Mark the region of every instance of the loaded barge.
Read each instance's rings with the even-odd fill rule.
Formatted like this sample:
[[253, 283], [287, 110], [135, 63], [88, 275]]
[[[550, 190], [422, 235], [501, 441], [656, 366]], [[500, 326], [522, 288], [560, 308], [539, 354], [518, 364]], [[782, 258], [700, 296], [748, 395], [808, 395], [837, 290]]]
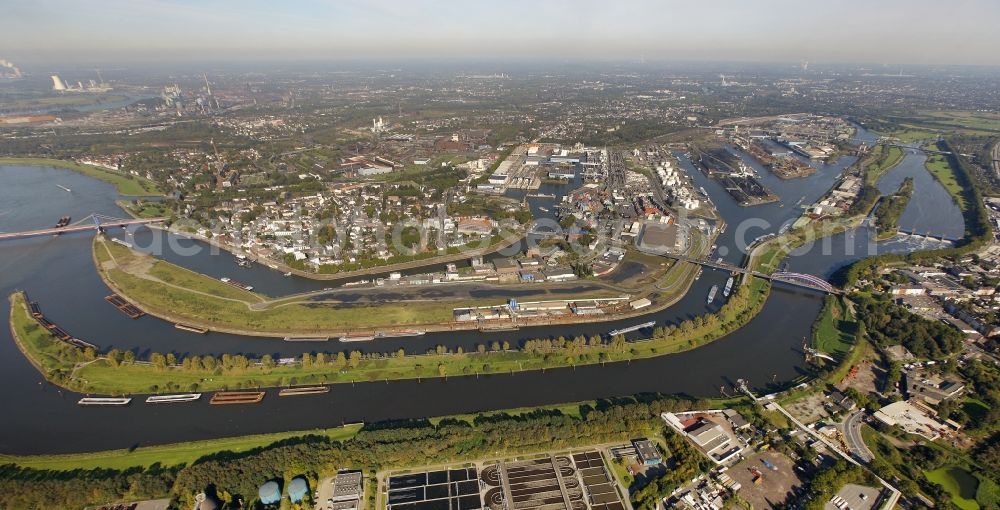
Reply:
[[422, 336], [426, 333], [424, 331], [416, 330], [397, 330], [399, 331], [377, 332], [375, 337], [382, 338], [409, 337]]
[[132, 398], [126, 397], [85, 397], [78, 400], [78, 405], [89, 406], [122, 406], [127, 405], [132, 402]]
[[222, 277], [224, 278], [220, 278], [220, 281], [245, 291], [253, 291], [254, 287], [243, 283], [238, 281], [233, 280], [227, 277]]
[[339, 341], [344, 343], [355, 342], [360, 342], [371, 341], [376, 338], [374, 334], [370, 335], [364, 334], [357, 335], [349, 335], [340, 337]]
[[110, 303], [127, 316], [132, 319], [137, 319], [146, 314], [136, 306], [126, 300], [121, 296], [115, 293], [105, 297], [105, 300]]
[[25, 300], [28, 304], [29, 310], [31, 314], [39, 325], [50, 332], [53, 336], [59, 340], [81, 349], [91, 348], [97, 351], [97, 346], [78, 338], [74, 337], [57, 325], [48, 320], [41, 311], [37, 303], [29, 300], [25, 294]]
[[618, 329], [612, 330], [607, 334], [611, 337], [632, 332], [648, 328], [652, 328], [657, 323], [654, 321], [650, 321], [648, 322], [629, 327]]
[[174, 328], [195, 333], [200, 334], [204, 334], [208, 332], [208, 329], [196, 326], [180, 323], [176, 323]]
[[325, 342], [329, 340], [329, 337], [293, 337], [287, 336], [282, 339], [287, 342]]
[[278, 392], [279, 397], [321, 394], [327, 393], [331, 390], [329, 386], [308, 386], [306, 387], [299, 387], [282, 389]]
[[154, 404], [157, 403], [176, 403], [198, 401], [202, 395], [201, 393], [189, 393], [187, 394], [163, 395], [150, 396], [146, 399], [146, 403]]
[[226, 392], [217, 392], [212, 395], [209, 403], [213, 405], [238, 404], [248, 404], [261, 402], [265, 396], [265, 392], [261, 391], [228, 391]]

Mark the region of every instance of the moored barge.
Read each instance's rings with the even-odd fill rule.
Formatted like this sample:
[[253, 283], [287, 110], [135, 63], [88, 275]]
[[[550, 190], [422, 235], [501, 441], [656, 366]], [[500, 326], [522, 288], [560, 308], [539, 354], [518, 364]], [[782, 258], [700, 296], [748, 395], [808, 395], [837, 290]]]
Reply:
[[330, 390], [330, 386], [314, 386], [298, 387], [281, 389], [278, 394], [280, 397], [305, 395], [320, 394], [328, 393]]
[[261, 391], [224, 391], [214, 393], [210, 400], [210, 404], [216, 405], [235, 404], [248, 404], [261, 402], [265, 396], [265, 392]]
[[128, 405], [133, 399], [129, 397], [85, 397], [78, 400], [78, 405], [91, 406], [121, 406]]
[[187, 394], [161, 395], [156, 395], [147, 397], [146, 402], [151, 404], [162, 403], [176, 403], [198, 401], [202, 395], [201, 393], [189, 393]]

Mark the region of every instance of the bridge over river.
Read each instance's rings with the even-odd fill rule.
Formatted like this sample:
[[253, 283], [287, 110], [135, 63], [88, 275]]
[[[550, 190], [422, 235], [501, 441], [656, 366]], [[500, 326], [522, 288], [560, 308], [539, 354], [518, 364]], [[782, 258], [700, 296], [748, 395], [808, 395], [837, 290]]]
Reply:
[[44, 229], [15, 232], [0, 233], [0, 241], [6, 240], [55, 235], [95, 230], [100, 231], [110, 228], [122, 228], [132, 225], [142, 225], [163, 222], [167, 218], [131, 219], [116, 218], [97, 214], [92, 214], [74, 223], [64, 226]]
[[838, 295], [844, 294], [841, 290], [834, 288], [831, 284], [815, 275], [783, 271], [771, 273], [765, 273], [738, 266], [725, 262], [699, 258], [695, 258], [674, 254], [664, 254], [665, 257], [684, 262], [696, 264], [706, 267], [753, 276], [767, 280], [779, 282], [790, 285]]

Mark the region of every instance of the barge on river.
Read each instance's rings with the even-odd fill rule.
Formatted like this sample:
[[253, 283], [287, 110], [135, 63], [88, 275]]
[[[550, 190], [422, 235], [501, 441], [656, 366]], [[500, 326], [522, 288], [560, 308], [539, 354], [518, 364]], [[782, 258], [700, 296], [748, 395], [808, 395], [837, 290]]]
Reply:
[[128, 405], [133, 399], [129, 397], [85, 397], [78, 400], [78, 405], [89, 406], [121, 406]]
[[356, 335], [347, 335], [339, 337], [339, 341], [343, 343], [372, 341], [377, 337], [373, 334], [358, 334]]
[[381, 338], [410, 337], [422, 336], [426, 333], [424, 331], [416, 330], [399, 330], [395, 331], [381, 331], [376, 333], [376, 337]]
[[226, 283], [234, 287], [247, 291], [253, 291], [254, 287], [235, 280], [233, 280], [227, 277], [220, 278], [220, 282]]
[[321, 386], [311, 386], [288, 388], [282, 389], [278, 392], [279, 397], [323, 394], [330, 392], [330, 386], [319, 385]]
[[225, 391], [213, 393], [209, 403], [213, 405], [238, 404], [248, 404], [261, 402], [265, 396], [265, 392], [261, 391]]
[[325, 342], [329, 340], [329, 337], [295, 337], [287, 336], [282, 339], [286, 342]]
[[176, 323], [174, 328], [182, 330], [199, 334], [204, 334], [208, 332], [208, 329], [200, 327], [182, 323]]
[[104, 298], [106, 301], [110, 303], [127, 316], [132, 319], [137, 319], [145, 315], [145, 312], [126, 300], [121, 296], [116, 293], [114, 293]]
[[187, 394], [161, 395], [150, 396], [146, 399], [146, 403], [152, 404], [171, 403], [191, 402], [199, 400], [203, 394], [199, 393], [189, 393]]

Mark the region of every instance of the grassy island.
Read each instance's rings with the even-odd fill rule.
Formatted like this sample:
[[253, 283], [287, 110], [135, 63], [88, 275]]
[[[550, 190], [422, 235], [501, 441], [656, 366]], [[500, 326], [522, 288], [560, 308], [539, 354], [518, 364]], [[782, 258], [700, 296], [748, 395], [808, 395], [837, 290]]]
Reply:
[[897, 234], [898, 225], [898, 221], [910, 200], [913, 193], [913, 178], [907, 177], [901, 184], [898, 190], [893, 194], [883, 198], [875, 211], [874, 215], [876, 223], [877, 240], [889, 239]]

